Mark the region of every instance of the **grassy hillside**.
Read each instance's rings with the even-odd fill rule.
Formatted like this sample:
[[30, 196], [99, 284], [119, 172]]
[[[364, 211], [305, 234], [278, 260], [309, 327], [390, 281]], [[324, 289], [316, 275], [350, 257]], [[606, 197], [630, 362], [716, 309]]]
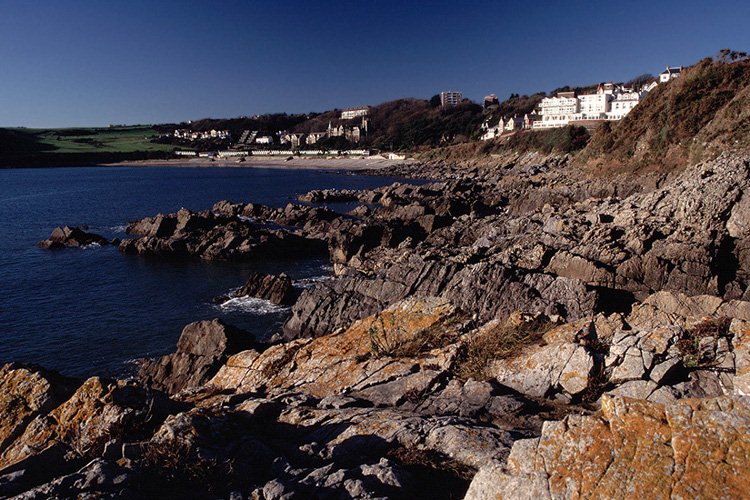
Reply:
[[170, 145], [158, 144], [151, 141], [159, 134], [154, 128], [145, 126], [127, 127], [58, 129], [0, 129], [0, 166], [62, 165], [94, 163], [147, 158], [167, 157], [175, 148]]
[[747, 148], [750, 144], [750, 59], [730, 62], [706, 59], [683, 71], [681, 77], [658, 87], [626, 117], [618, 123], [608, 124], [597, 131], [586, 149], [579, 157], [582, 162], [626, 170], [654, 167], [673, 169], [712, 156], [727, 148]]
[[45, 146], [46, 150], [59, 153], [90, 153], [94, 152], [123, 153], [129, 153], [141, 151], [172, 151], [172, 147], [151, 142], [157, 135], [155, 130], [150, 127], [120, 127], [122, 128], [42, 130], [36, 133], [39, 143]]

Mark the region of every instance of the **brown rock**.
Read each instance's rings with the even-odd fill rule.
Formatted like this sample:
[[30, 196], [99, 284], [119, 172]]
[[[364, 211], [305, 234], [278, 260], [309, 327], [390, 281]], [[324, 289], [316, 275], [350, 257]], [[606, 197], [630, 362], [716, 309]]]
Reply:
[[750, 487], [747, 479], [750, 474], [749, 444], [746, 437], [750, 429], [750, 400], [724, 397], [706, 401], [688, 400], [665, 406], [654, 403], [604, 396], [600, 416], [571, 415], [562, 421], [545, 423], [541, 438], [519, 441], [514, 444], [505, 469], [498, 466], [487, 467], [476, 476], [467, 494], [466, 499], [497, 498], [743, 498], [750, 494]]
[[428, 368], [436, 372], [448, 368], [457, 355], [457, 346], [430, 350], [415, 357], [393, 357], [389, 355], [406, 342], [431, 329], [451, 328], [449, 323], [457, 317], [457, 311], [444, 299], [411, 299], [397, 304], [385, 310], [382, 314], [359, 321], [345, 331], [322, 336], [314, 339], [301, 339], [269, 347], [259, 355], [252, 351], [234, 356], [209, 384], [219, 389], [243, 392], [254, 392], [262, 388], [278, 393], [293, 388], [320, 398], [345, 391], [363, 391], [362, 396], [376, 402], [401, 401], [406, 393], [429, 386], [438, 374], [433, 372], [406, 380], [402, 383], [383, 386], [381, 395], [371, 387], [388, 383]]
[[53, 230], [49, 238], [40, 242], [39, 246], [43, 248], [54, 249], [69, 247], [82, 247], [88, 245], [108, 245], [110, 242], [105, 238], [97, 234], [85, 232], [81, 228], [65, 226], [66, 227], [58, 227]]
[[41, 414], [28, 424], [22, 434], [12, 441], [0, 456], [0, 470], [53, 448], [58, 448], [72, 458], [90, 458], [102, 453], [105, 445], [109, 440], [120, 437], [140, 425], [145, 425], [149, 410], [148, 398], [143, 390], [126, 382], [112, 382], [96, 377], [89, 379], [75, 392], [71, 398], [47, 414]]
[[76, 383], [71, 379], [66, 379], [60, 376], [42, 369], [18, 364], [6, 364], [0, 370], [0, 437], [0, 451], [4, 450], [16, 437], [22, 433], [29, 422], [39, 415], [45, 414], [63, 402], [75, 389]]
[[162, 357], [156, 360], [145, 360], [140, 363], [139, 378], [154, 388], [174, 395], [184, 389], [202, 385], [214, 376], [228, 356], [256, 345], [250, 334], [226, 324], [217, 319], [209, 321], [201, 321], [189, 324], [184, 328], [177, 345], [177, 352]]
[[295, 294], [291, 279], [287, 275], [283, 273], [278, 276], [253, 273], [248, 279], [244, 286], [233, 295], [238, 297], [243, 296], [249, 296], [264, 299], [278, 305], [290, 305], [294, 302]]

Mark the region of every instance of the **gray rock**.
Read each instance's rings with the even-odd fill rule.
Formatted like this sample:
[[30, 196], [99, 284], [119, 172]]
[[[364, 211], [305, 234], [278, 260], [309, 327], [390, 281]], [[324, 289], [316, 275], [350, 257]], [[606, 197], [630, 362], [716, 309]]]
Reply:
[[676, 357], [670, 357], [655, 366], [651, 371], [648, 377], [657, 384], [661, 385], [677, 371], [678, 371], [682, 364], [680, 359]]

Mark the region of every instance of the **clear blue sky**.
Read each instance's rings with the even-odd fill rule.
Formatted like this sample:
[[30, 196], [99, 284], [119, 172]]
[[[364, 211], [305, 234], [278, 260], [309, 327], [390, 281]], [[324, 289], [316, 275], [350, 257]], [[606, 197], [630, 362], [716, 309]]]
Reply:
[[0, 0], [0, 126], [69, 126], [168, 122], [209, 117], [229, 117], [279, 111], [304, 112], [375, 103], [406, 96], [429, 97], [442, 90], [454, 89], [477, 101], [490, 92], [503, 98], [512, 93], [547, 91], [566, 84], [586, 84], [606, 80], [622, 81], [646, 72], [657, 73], [666, 65], [690, 64], [725, 47], [750, 52], [750, 0], [554, 1], [355, 1], [178, 1]]

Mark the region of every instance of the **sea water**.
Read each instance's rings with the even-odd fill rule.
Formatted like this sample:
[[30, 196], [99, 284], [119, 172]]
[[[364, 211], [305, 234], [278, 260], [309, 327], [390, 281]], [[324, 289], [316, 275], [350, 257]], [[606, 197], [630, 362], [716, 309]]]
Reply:
[[209, 208], [222, 198], [237, 202], [255, 202], [281, 207], [313, 188], [372, 188], [392, 183], [398, 179], [374, 176], [352, 175], [323, 171], [225, 167], [190, 168], [174, 167], [75, 167], [63, 168], [0, 169], [0, 362], [17, 361], [34, 363], [75, 376], [103, 375], [118, 376], [128, 372], [134, 358], [158, 356], [173, 351], [182, 328], [188, 323], [203, 319], [219, 318], [263, 338], [279, 330], [290, 310], [259, 299], [243, 298], [217, 304], [211, 300], [241, 286], [252, 272], [275, 273], [285, 272], [302, 288], [331, 275], [327, 260], [225, 262], [171, 261], [155, 258], [122, 254], [112, 245], [79, 249], [47, 250], [36, 247], [57, 225], [87, 225], [90, 231], [111, 238], [125, 238], [126, 223], [159, 213], [172, 213], [183, 207], [196, 211]]

